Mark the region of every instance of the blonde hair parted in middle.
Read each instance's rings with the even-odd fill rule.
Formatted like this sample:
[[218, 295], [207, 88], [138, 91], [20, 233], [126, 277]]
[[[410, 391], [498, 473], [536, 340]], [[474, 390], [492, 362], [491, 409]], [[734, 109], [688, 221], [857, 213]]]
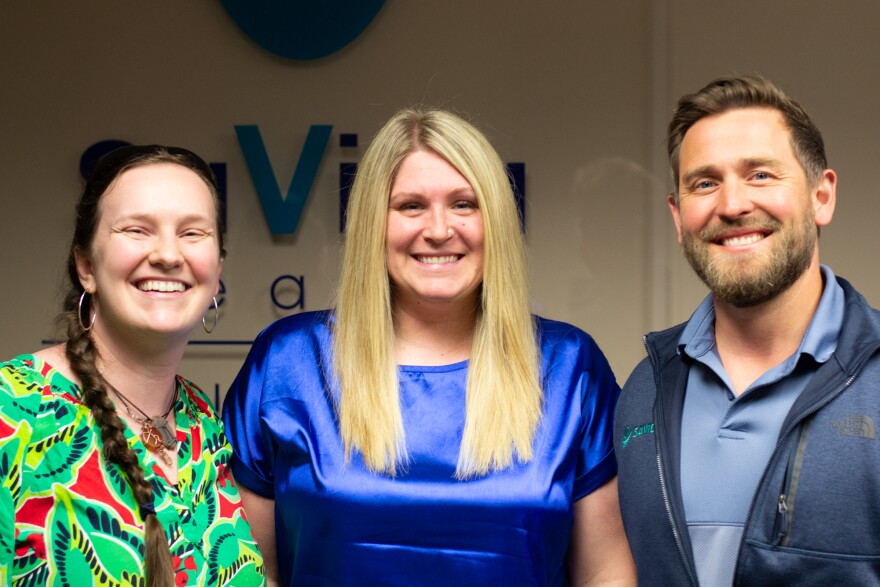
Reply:
[[354, 450], [360, 452], [369, 470], [394, 475], [407, 458], [399, 395], [398, 367], [394, 351], [393, 290], [386, 268], [386, 229], [389, 197], [395, 175], [405, 157], [416, 150], [435, 152], [457, 169], [473, 188], [483, 220], [484, 238], [483, 279], [467, 378], [465, 423], [455, 477], [465, 479], [510, 467], [515, 457], [522, 462], [531, 461], [533, 440], [541, 416], [543, 400], [535, 328], [528, 302], [525, 243], [512, 190], [502, 161], [484, 135], [465, 120], [445, 111], [406, 109], [395, 114], [375, 136], [358, 167], [347, 209], [346, 233], [333, 330], [333, 362], [339, 390], [338, 415], [347, 461]]

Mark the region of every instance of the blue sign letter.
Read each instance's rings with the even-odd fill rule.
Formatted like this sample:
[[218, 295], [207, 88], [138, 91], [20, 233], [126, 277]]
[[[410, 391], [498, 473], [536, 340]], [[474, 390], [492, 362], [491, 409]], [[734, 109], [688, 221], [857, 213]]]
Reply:
[[254, 125], [236, 125], [235, 130], [268, 224], [272, 234], [291, 234], [296, 231], [301, 214], [311, 189], [330, 136], [332, 125], [312, 125], [308, 134], [286, 196], [282, 197], [279, 185], [276, 179], [258, 127]]

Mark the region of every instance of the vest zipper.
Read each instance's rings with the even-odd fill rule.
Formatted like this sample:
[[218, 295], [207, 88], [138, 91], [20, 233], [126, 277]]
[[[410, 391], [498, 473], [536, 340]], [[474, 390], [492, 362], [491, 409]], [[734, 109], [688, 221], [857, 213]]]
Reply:
[[787, 534], [789, 521], [788, 520], [788, 512], [787, 497], [785, 493], [779, 495], [777, 506], [777, 528], [775, 545], [779, 545], [782, 540]]
[[[668, 493], [666, 476], [664, 470], [660, 453], [660, 439], [656, 437], [657, 451], [657, 464], [662, 497], [677, 549], [684, 567], [692, 585], [698, 585], [688, 561], [683, 544], [682, 539], [678, 531], [672, 511], [671, 501]], [[657, 363], [649, 347], [647, 340], [647, 336], [643, 336], [643, 342], [647, 354], [651, 361], [655, 376], [658, 395], [660, 394], [659, 383], [661, 379], [657, 370]], [[657, 431], [665, 430], [662, 413], [657, 413], [661, 420], [658, 424]]]
[[790, 460], [783, 480], [782, 491], [778, 499], [776, 529], [774, 546], [787, 546], [792, 524], [799, 479], [811, 423], [809, 419], [804, 425], [794, 454]]

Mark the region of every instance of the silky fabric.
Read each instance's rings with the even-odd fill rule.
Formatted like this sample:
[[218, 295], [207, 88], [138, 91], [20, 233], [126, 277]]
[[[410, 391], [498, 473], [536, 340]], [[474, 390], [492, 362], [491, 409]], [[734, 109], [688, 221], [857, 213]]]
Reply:
[[535, 437], [533, 460], [475, 479], [460, 482], [454, 476], [465, 418], [466, 362], [436, 367], [400, 366], [400, 401], [408, 460], [395, 477], [368, 472], [358, 452], [346, 463], [334, 411], [338, 392], [331, 380], [329, 312], [301, 313], [278, 321], [259, 336], [224, 402], [224, 419], [234, 453], [232, 468], [238, 482], [261, 496], [275, 500], [277, 549], [282, 584], [301, 586], [444, 586], [493, 585], [560, 586], [565, 584], [564, 560], [573, 522], [573, 502], [601, 486], [617, 473], [611, 438], [612, 417], [619, 390], [605, 357], [588, 334], [568, 324], [535, 318], [541, 352], [541, 379], [545, 395], [542, 418]]

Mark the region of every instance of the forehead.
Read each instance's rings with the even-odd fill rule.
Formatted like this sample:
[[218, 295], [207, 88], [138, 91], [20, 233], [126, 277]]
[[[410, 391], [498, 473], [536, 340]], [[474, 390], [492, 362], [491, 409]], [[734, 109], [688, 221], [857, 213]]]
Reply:
[[746, 159], [775, 159], [785, 163], [797, 163], [791, 140], [791, 134], [781, 113], [775, 109], [760, 107], [735, 109], [705, 117], [697, 122], [687, 131], [682, 142], [680, 158], [680, 172], [685, 173], [689, 168], [711, 165], [720, 165]]
[[118, 215], [151, 213], [162, 214], [178, 211], [214, 217], [214, 202], [212, 193], [203, 179], [193, 171], [181, 165], [170, 163], [155, 163], [135, 167], [122, 172], [110, 185], [101, 198], [101, 208], [102, 216], [106, 214]]
[[442, 187], [437, 183], [442, 181], [443, 187], [454, 189], [470, 186], [469, 182], [457, 169], [438, 153], [425, 149], [419, 149], [408, 154], [401, 163], [393, 182], [392, 189], [413, 189], [421, 191], [434, 187]]

